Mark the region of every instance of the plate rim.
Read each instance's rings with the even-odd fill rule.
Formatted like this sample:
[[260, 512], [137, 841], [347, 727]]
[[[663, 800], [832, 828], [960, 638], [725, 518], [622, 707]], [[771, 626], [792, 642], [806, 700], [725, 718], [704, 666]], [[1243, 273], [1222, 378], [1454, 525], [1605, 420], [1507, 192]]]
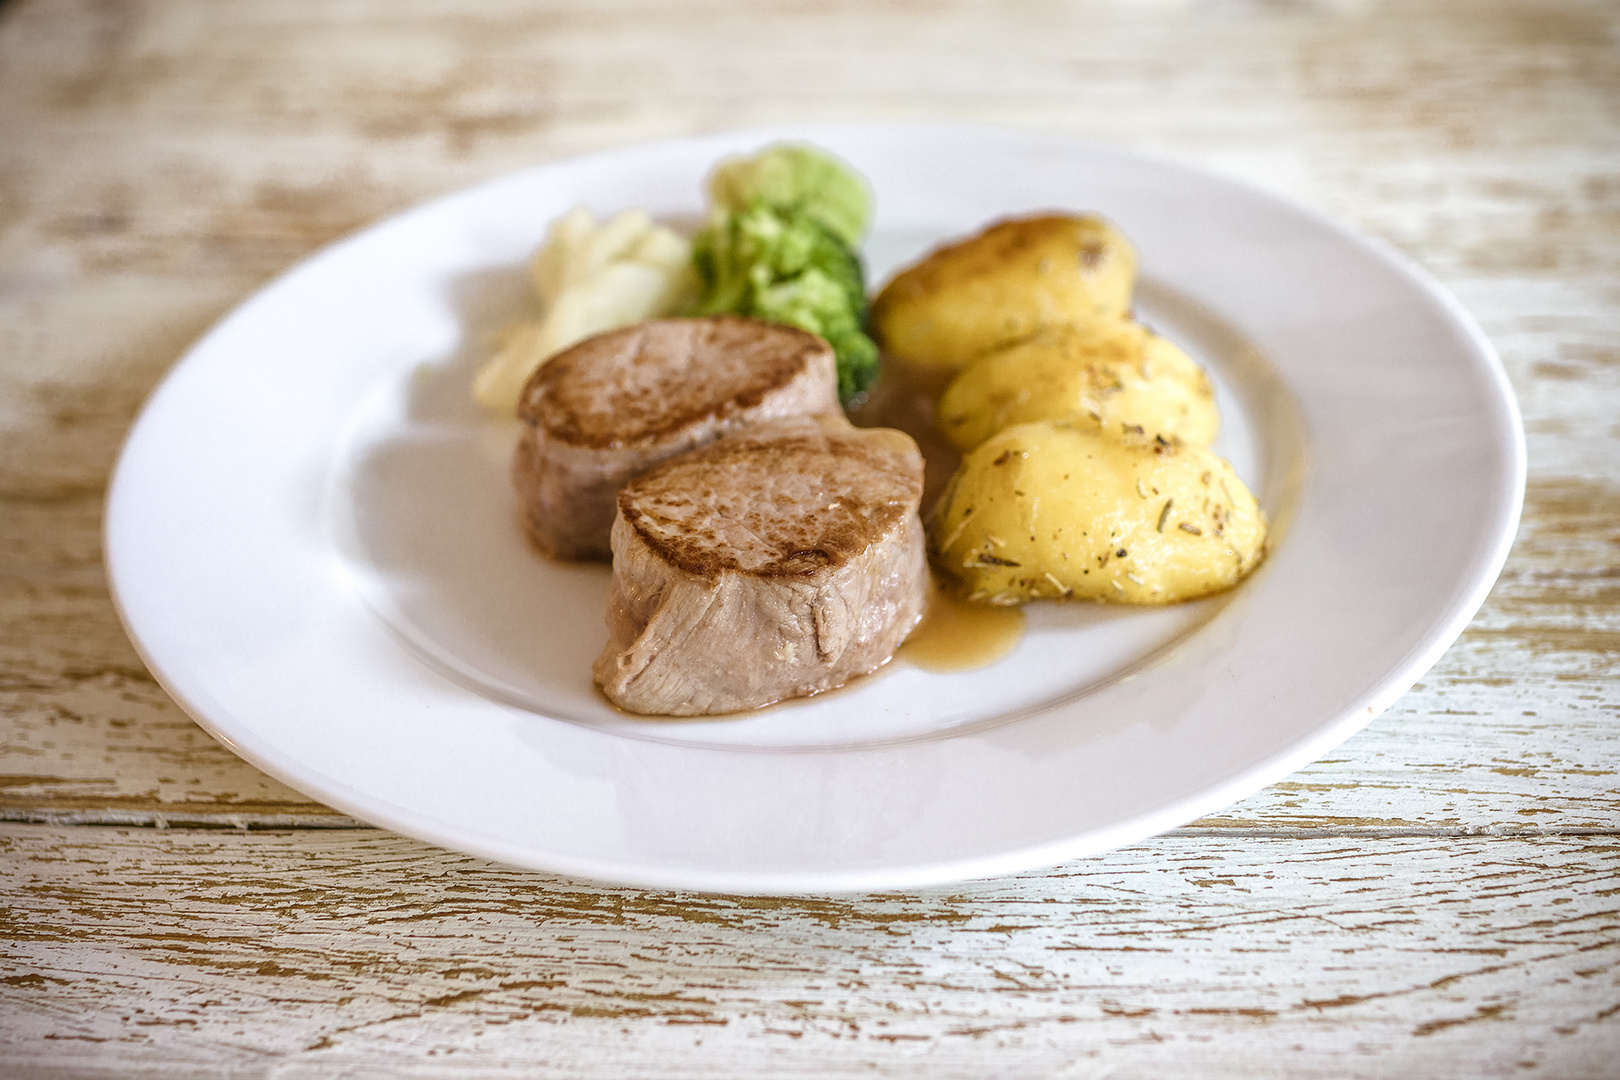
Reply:
[[[157, 681], [192, 719], [233, 752], [292, 788], [307, 793], [313, 772], [322, 782], [314, 799], [359, 818], [447, 848], [543, 871], [627, 886], [738, 894], [844, 893], [931, 886], [964, 879], [998, 876], [1104, 851], [1157, 834], [1241, 798], [1305, 765], [1355, 733], [1406, 692], [1448, 650], [1483, 605], [1511, 551], [1522, 511], [1528, 465], [1522, 416], [1504, 365], [1492, 344], [1458, 298], [1391, 243], [1359, 231], [1287, 195], [1213, 169], [1131, 149], [1043, 132], [978, 124], [924, 123], [839, 123], [758, 127], [639, 142], [537, 164], [445, 193], [378, 220], [309, 254], [240, 300], [183, 352], [148, 396], [126, 436], [108, 486], [102, 529], [109, 590], [124, 631]], [[277, 284], [407, 218], [435, 213], [454, 200], [475, 199], [484, 190], [565, 164], [612, 161], [672, 146], [731, 140], [759, 143], [786, 138], [817, 140], [828, 132], [877, 130], [949, 137], [969, 136], [1044, 144], [1067, 153], [1099, 154], [1226, 185], [1304, 217], [1396, 270], [1403, 282], [1433, 300], [1463, 333], [1489, 378], [1490, 398], [1510, 434], [1510, 468], [1499, 491], [1499, 511], [1471, 581], [1433, 621], [1419, 645], [1397, 660], [1369, 692], [1334, 718], [1314, 725], [1307, 734], [1221, 783], [1126, 824], [984, 857], [908, 864], [906, 869], [862, 869], [841, 873], [633, 870], [565, 856], [548, 856], [544, 863], [492, 837], [482, 841], [402, 806], [380, 805], [376, 796], [350, 791], [250, 732], [232, 731], [213, 717], [211, 703], [196, 700], [142, 639], [126, 606], [117, 535], [132, 443], [182, 369], [240, 313]]]

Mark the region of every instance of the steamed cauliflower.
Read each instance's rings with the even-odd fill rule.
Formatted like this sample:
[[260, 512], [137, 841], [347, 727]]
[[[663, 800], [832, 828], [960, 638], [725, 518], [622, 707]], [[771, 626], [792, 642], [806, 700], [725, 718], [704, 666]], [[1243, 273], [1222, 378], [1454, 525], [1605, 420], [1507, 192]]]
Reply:
[[593, 334], [682, 311], [694, 301], [698, 287], [688, 239], [668, 228], [655, 224], [644, 210], [624, 211], [601, 225], [584, 207], [577, 207], [553, 223], [530, 265], [532, 282], [543, 309], [541, 320], [520, 322], [509, 330], [495, 355], [480, 368], [473, 382], [473, 397], [486, 409], [502, 416], [513, 416], [520, 393], [530, 376], [554, 354]]

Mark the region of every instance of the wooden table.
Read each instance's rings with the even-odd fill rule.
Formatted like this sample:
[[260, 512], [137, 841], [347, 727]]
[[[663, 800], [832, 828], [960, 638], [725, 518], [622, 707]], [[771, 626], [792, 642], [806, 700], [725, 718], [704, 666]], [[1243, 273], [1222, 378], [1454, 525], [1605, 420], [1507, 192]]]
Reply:
[[[1620, 50], [1620, 8], [1575, 0], [1107, 2], [732, 4], [485, 0], [337, 4], [312, 0], [14, 0], [0, 9], [0, 1001], [0, 1074], [7, 1076], [828, 1076], [1620, 1076]], [[362, 826], [270, 780], [214, 743], [152, 681], [117, 623], [101, 565], [99, 527], [107, 475], [139, 404], [193, 338], [267, 279], [322, 243], [420, 199], [525, 165], [660, 136], [796, 119], [924, 119], [995, 122], [1158, 151], [1265, 184], [1393, 243], [1454, 289], [1499, 348], [1524, 409], [1532, 469], [1523, 527], [1499, 585], [1466, 634], [1409, 695], [1328, 758], [1217, 816], [1105, 857], [959, 888], [859, 898], [744, 899], [607, 888], [495, 866]]]

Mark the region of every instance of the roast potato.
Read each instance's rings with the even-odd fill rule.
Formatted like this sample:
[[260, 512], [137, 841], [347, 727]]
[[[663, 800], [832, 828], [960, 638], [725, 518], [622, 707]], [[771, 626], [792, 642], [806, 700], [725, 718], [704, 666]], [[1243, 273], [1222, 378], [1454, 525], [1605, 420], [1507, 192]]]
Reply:
[[1142, 604], [1169, 604], [1221, 591], [1239, 582], [1263, 557], [1268, 525], [1255, 499], [1228, 464], [1208, 450], [1156, 437], [1129, 435], [1119, 438], [1065, 421], [1039, 421], [1010, 427], [991, 437], [967, 455], [939, 503], [930, 533], [938, 565], [959, 581], [967, 598], [1009, 605], [1037, 598], [1076, 598]]
[[1128, 240], [1109, 223], [1097, 217], [1052, 215], [1005, 220], [966, 240], [938, 249], [891, 280], [872, 304], [871, 325], [889, 360], [917, 385], [936, 391], [972, 359], [1051, 326], [1115, 321], [1128, 314], [1136, 269], [1136, 255]]
[[1063, 419], [1115, 432], [1129, 428], [1198, 446], [1209, 446], [1220, 426], [1213, 389], [1203, 370], [1179, 347], [1135, 322], [1120, 320], [1088, 328], [1055, 327], [974, 360], [953, 379], [940, 398], [936, 413], [937, 428], [964, 453], [1010, 425], [1038, 420]]

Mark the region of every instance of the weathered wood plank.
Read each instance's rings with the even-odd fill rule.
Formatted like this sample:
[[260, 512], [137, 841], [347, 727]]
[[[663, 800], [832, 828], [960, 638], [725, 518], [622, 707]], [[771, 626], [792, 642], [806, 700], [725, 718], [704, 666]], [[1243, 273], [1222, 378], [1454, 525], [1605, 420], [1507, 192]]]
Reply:
[[[426, 3], [360, 16], [310, 4], [11, 4], [0, 18], [1, 248], [8, 270], [0, 300], [0, 696], [0, 814], [35, 819], [293, 822], [327, 812], [239, 762], [198, 732], [146, 678], [108, 603], [99, 565], [99, 494], [136, 406], [190, 338], [263, 279], [322, 242], [422, 196], [525, 163], [636, 137], [792, 117], [950, 115], [1049, 127], [1178, 153], [1295, 193], [1395, 241], [1456, 287], [1497, 341], [1525, 404], [1534, 475], [1522, 540], [1482, 618], [1416, 692], [1332, 759], [1209, 822], [1277, 827], [1602, 825], [1620, 809], [1613, 699], [1620, 449], [1610, 415], [1620, 373], [1611, 344], [1620, 325], [1620, 245], [1614, 244], [1620, 75], [1600, 8], [1583, 5], [1310, 5], [1285, 16], [1242, 5], [1178, 7], [1180, 23], [1123, 5], [1013, 4], [988, 20], [950, 3], [926, 17], [898, 6], [743, 11], [484, 1], [447, 11]], [[1165, 47], [1178, 39], [1202, 45], [1166, 65]], [[701, 45], [713, 62], [696, 68], [686, 59]]]
[[[0, 18], [0, 815], [39, 821], [197, 822], [232, 827], [205, 831], [0, 825], [0, 1055], [6, 1076], [334, 1075], [901, 1076], [1609, 1076], [1620, 1051], [1619, 873], [1620, 457], [1620, 64], [1612, 5], [1574, 0], [1112, 2], [641, 4], [626, 0], [416, 0], [369, 7], [296, 0], [10, 0]], [[979, 120], [1076, 134], [1201, 162], [1297, 197], [1395, 244], [1453, 288], [1500, 349], [1527, 417], [1532, 479], [1521, 540], [1482, 615], [1417, 689], [1329, 758], [1182, 834], [1051, 871], [953, 891], [839, 900], [730, 900], [604, 889], [503, 869], [366, 829], [237, 832], [244, 826], [346, 823], [215, 746], [153, 685], [116, 622], [100, 565], [100, 498], [135, 408], [190, 340], [257, 286], [321, 244], [422, 198], [538, 161], [664, 135], [815, 118]]]
[[[1612, 523], [1620, 513], [1620, 499], [1590, 483], [1535, 486], [1521, 539], [1498, 588], [1475, 625], [1416, 690], [1329, 758], [1202, 824], [1305, 828], [1432, 826], [1510, 829], [1521, 826], [1600, 827], [1620, 820], [1620, 734], [1612, 691], [1619, 654], [1603, 613], [1615, 610]], [[0, 629], [0, 651], [7, 659], [0, 706], [6, 724], [0, 750], [0, 814], [31, 820], [153, 821], [285, 824], [324, 815], [327, 811], [245, 765], [197, 729], [147, 676], [120, 629], [105, 590], [93, 531], [94, 503], [73, 497], [64, 503], [13, 500], [0, 528], [21, 554], [0, 586], [8, 617]]]
[[1588, 838], [1332, 841], [1170, 838], [1036, 875], [949, 890], [853, 899], [736, 899], [610, 889], [518, 872], [373, 832], [235, 834], [0, 826], [0, 894], [6, 897], [0, 956], [0, 1051], [12, 1076], [48, 1062], [88, 1075], [145, 1069], [169, 1075], [477, 1075], [520, 1060], [527, 1076], [565, 1076], [610, 1062], [622, 1077], [739, 1075], [737, 1061], [768, 1062], [770, 1075], [1045, 1076], [1255, 1075], [1330, 1076], [1492, 1077], [1531, 1068], [1558, 1077], [1605, 1075], [1620, 1040], [1620, 840]]
[[[1620, 821], [1620, 733], [1612, 691], [1620, 655], [1600, 613], [1612, 609], [1615, 576], [1603, 530], [1620, 515], [1620, 501], [1588, 485], [1537, 488], [1520, 542], [1501, 584], [1475, 625], [1418, 688], [1329, 758], [1202, 824], [1305, 828], [1459, 827], [1509, 829], [1522, 826], [1601, 827]], [[98, 547], [85, 540], [88, 527], [52, 529], [68, 510], [17, 502], [0, 527], [0, 535], [19, 525], [18, 547], [53, 548], [0, 587], [9, 618], [0, 631], [0, 652], [9, 653], [0, 699], [4, 738], [0, 745], [0, 814], [27, 820], [153, 821], [286, 824], [327, 814], [325, 809], [250, 768], [196, 728], [151, 680], [121, 632], [101, 578]], [[90, 510], [84, 500], [69, 500], [69, 509]]]

